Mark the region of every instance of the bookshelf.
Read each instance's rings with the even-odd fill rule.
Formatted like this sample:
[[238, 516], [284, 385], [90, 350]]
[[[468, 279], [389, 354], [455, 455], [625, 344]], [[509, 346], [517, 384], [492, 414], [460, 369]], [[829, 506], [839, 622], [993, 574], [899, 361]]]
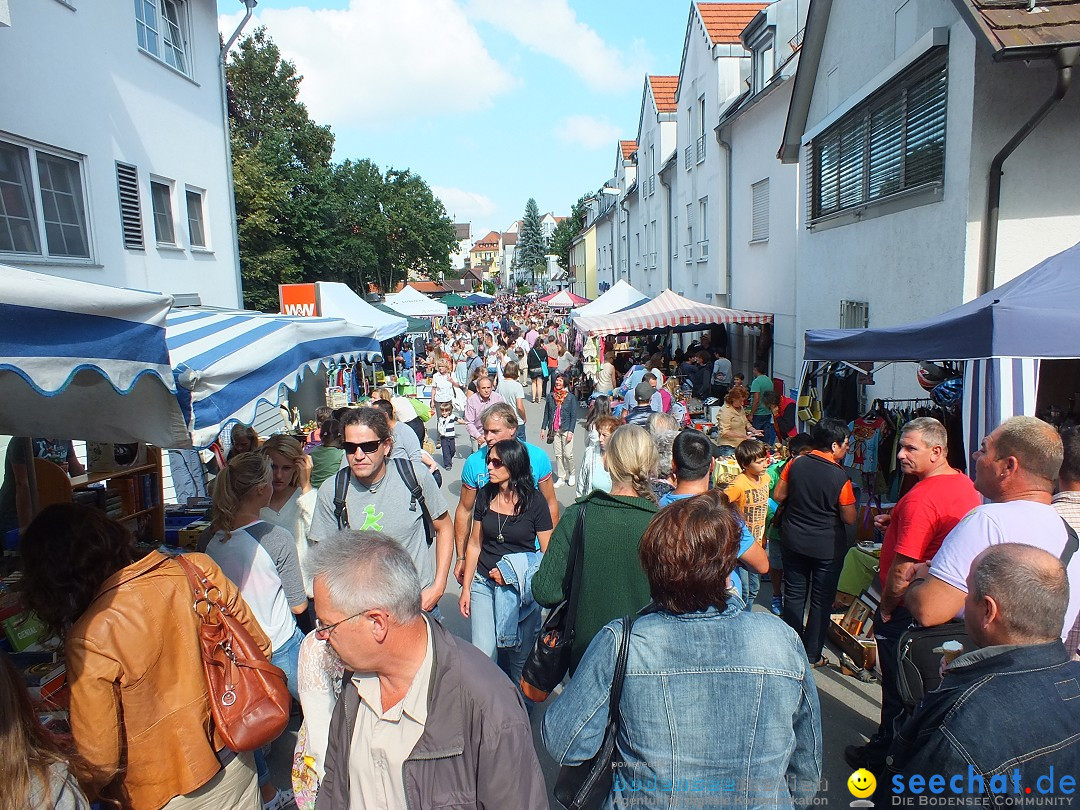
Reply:
[[40, 508], [51, 504], [76, 501], [103, 509], [111, 517], [128, 526], [138, 539], [159, 542], [165, 539], [165, 514], [161, 466], [163, 453], [159, 447], [146, 446], [147, 463], [112, 472], [93, 472], [69, 478], [60, 466], [42, 459], [34, 459]]

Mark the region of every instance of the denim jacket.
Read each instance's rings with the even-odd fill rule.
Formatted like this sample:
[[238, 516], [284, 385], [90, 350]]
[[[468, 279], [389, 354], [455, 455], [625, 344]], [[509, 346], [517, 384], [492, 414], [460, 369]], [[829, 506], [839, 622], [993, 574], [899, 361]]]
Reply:
[[543, 558], [542, 552], [519, 552], [502, 556], [497, 565], [505, 582], [506, 586], [496, 586], [494, 594], [494, 607], [497, 648], [515, 648], [519, 642], [518, 629], [520, 619], [539, 608], [532, 595], [531, 585], [533, 576], [538, 569]]
[[[1004, 774], [1009, 798], [1014, 798], [1014, 771], [1018, 771], [1020, 786], [1031, 786], [1054, 769], [1054, 795], [1059, 795], [1057, 780], [1062, 775], [1076, 775], [1080, 766], [1080, 663], [1071, 661], [1059, 639], [1045, 644], [989, 647], [958, 657], [948, 669], [940, 687], [926, 695], [910, 719], [898, 733], [886, 760], [891, 780], [885, 790], [902, 796], [909, 786], [907, 776], [942, 774], [946, 785], [955, 774], [963, 777], [959, 784], [968, 795], [984, 795], [994, 803], [1001, 803], [1003, 796], [992, 793], [991, 777]], [[945, 795], [953, 795], [947, 786]]]
[[[659, 809], [701, 803], [732, 808], [789, 808], [816, 795], [821, 771], [822, 747], [817, 689], [797, 633], [771, 614], [743, 612], [741, 599], [731, 599], [725, 610], [679, 615], [656, 611], [639, 618], [633, 627], [621, 703], [613, 788], [604, 808], [633, 804]], [[543, 717], [542, 739], [551, 756], [561, 764], [575, 764], [587, 760], [598, 751], [607, 723], [609, 692], [621, 630], [619, 620], [606, 625], [592, 641], [569, 684]]]

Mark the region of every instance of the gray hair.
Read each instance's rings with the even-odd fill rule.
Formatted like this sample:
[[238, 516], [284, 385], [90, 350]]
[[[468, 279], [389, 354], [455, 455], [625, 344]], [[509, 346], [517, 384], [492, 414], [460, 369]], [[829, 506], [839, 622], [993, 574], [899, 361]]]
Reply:
[[666, 478], [672, 474], [672, 463], [673, 445], [675, 438], [679, 435], [679, 431], [675, 430], [664, 430], [653, 434], [652, 438], [657, 450], [658, 459], [657, 474], [660, 478]]
[[648, 432], [655, 437], [663, 432], [679, 430], [679, 426], [676, 420], [669, 413], [655, 412], [649, 416], [647, 423]]
[[993, 450], [998, 458], [1015, 457], [1019, 462], [1021, 470], [1031, 476], [1051, 482], [1058, 476], [1063, 458], [1063, 447], [1061, 437], [1053, 426], [1037, 418], [1028, 416], [1014, 416], [1004, 421], [997, 429]]
[[972, 573], [972, 596], [978, 601], [990, 595], [1000, 607], [1002, 626], [1012, 638], [1019, 640], [1044, 641], [1061, 637], [1069, 601], [1069, 584], [1065, 569], [1060, 560], [1045, 550], [1027, 544], [1003, 543], [992, 545], [977, 556]]
[[929, 448], [939, 446], [944, 450], [948, 450], [948, 440], [946, 428], [939, 420], [931, 417], [918, 417], [905, 424], [901, 431], [901, 435], [913, 432], [920, 433], [924, 444]]
[[490, 405], [482, 411], [480, 418], [481, 425], [485, 427], [489, 421], [496, 418], [501, 419], [506, 426], [514, 428], [518, 426], [518, 417], [514, 407], [507, 403], [503, 402]]
[[413, 561], [400, 543], [382, 532], [345, 529], [312, 546], [305, 562], [312, 578], [324, 577], [331, 600], [336, 610], [351, 615], [378, 608], [384, 610], [399, 623], [407, 622], [421, 615], [421, 584]]

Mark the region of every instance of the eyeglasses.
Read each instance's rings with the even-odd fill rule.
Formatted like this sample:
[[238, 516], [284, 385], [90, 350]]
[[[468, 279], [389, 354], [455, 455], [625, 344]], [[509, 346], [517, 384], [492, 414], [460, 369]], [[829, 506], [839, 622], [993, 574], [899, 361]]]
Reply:
[[359, 448], [366, 456], [376, 451], [382, 442], [382, 440], [374, 440], [370, 441], [357, 443], [353, 442], [343, 441], [342, 446], [346, 454], [352, 456]]
[[365, 610], [357, 613], [331, 624], [327, 625], [323, 624], [321, 620], [317, 618], [315, 620], [315, 627], [314, 631], [317, 638], [323, 641], [327, 641], [335, 628], [344, 623], [364, 615], [369, 612]]
[[503, 468], [506, 464], [502, 460], [498, 458], [494, 458], [489, 456], [487, 459], [487, 465], [495, 469], [499, 469]]

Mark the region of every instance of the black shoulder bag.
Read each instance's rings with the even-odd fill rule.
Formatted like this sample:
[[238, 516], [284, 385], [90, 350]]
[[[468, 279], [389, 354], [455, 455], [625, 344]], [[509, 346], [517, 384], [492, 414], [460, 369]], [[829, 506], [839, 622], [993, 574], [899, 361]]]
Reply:
[[583, 560], [583, 539], [584, 523], [588, 502], [582, 504], [572, 537], [567, 570], [563, 582], [563, 591], [567, 598], [551, 610], [538, 634], [532, 650], [522, 669], [520, 684], [523, 694], [533, 702], [543, 702], [565, 676], [569, 669], [575, 633], [575, 623]]
[[601, 807], [611, 792], [613, 777], [613, 761], [616, 749], [615, 743], [620, 723], [620, 701], [627, 665], [630, 636], [635, 617], [624, 616], [621, 622], [621, 637], [609, 696], [608, 717], [603, 739], [596, 755], [589, 760], [580, 764], [560, 767], [554, 791], [557, 801], [568, 810], [590, 810]]

